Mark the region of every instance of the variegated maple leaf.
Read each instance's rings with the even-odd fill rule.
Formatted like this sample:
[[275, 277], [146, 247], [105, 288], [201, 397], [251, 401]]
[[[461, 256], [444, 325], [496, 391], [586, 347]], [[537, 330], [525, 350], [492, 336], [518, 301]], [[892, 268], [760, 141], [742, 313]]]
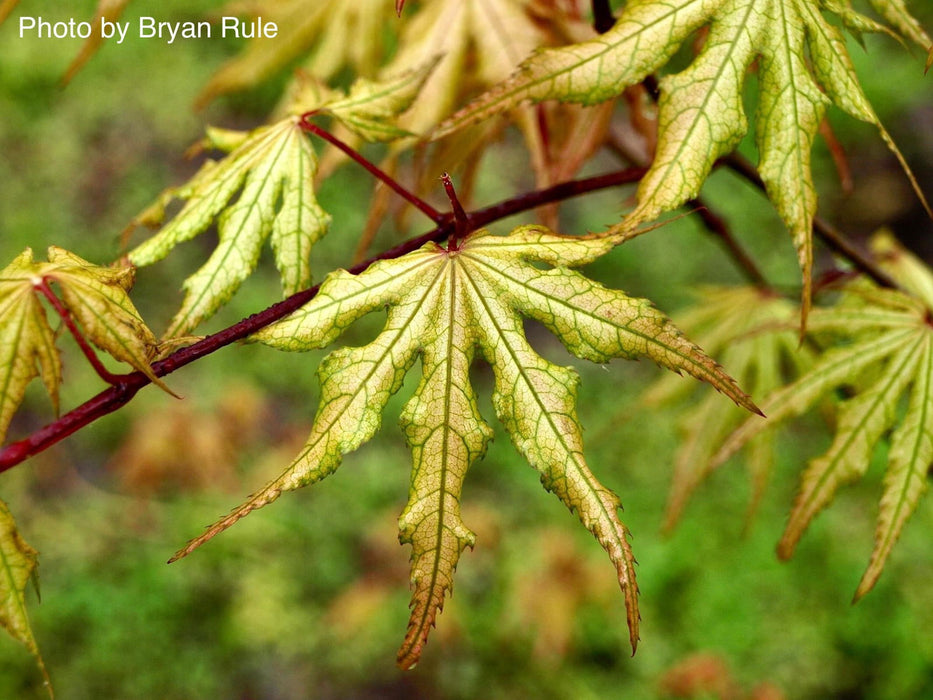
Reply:
[[30, 581], [37, 585], [37, 567], [38, 553], [22, 537], [6, 504], [0, 500], [0, 624], [14, 639], [23, 644], [34, 657], [51, 696], [51, 687], [46, 669], [31, 627], [26, 606], [26, 588]]
[[[695, 197], [717, 158], [735, 149], [748, 129], [742, 93], [748, 69], [757, 60], [759, 95], [756, 123], [759, 169], [769, 195], [793, 237], [804, 279], [803, 316], [809, 311], [812, 261], [812, 221], [818, 204], [810, 167], [811, 146], [827, 106], [832, 103], [856, 118], [874, 125], [908, 172], [907, 166], [860, 87], [840, 30], [824, 16], [824, 10], [834, 11], [863, 30], [882, 30], [879, 24], [853, 10], [848, 3], [813, 0], [629, 0], [611, 30], [587, 42], [538, 52], [514, 75], [447, 120], [433, 135], [437, 138], [528, 101], [556, 100], [593, 104], [610, 99], [664, 66], [699, 28], [709, 27], [703, 49], [687, 69], [661, 78], [657, 146], [652, 165], [638, 187], [638, 204], [620, 226], [626, 232]], [[919, 42], [926, 41], [901, 0], [877, 0], [872, 4]]]
[[[933, 50], [933, 41], [918, 21], [908, 10], [906, 0], [869, 0], [870, 4], [880, 16], [905, 37], [909, 39], [925, 50], [929, 51]], [[835, 7], [841, 6], [838, 0], [833, 0], [831, 5]]]
[[243, 52], [226, 62], [211, 78], [198, 96], [197, 105], [203, 107], [217, 96], [245, 89], [259, 83], [303, 55], [302, 68], [320, 80], [328, 80], [345, 67], [350, 67], [359, 76], [374, 76], [385, 50], [385, 29], [395, 18], [391, 3], [384, 0], [357, 0], [351, 3], [340, 0], [317, 0], [311, 4], [303, 0], [241, 0], [229, 3], [223, 12], [228, 15], [244, 15], [274, 22], [279, 30], [275, 38], [252, 38]]
[[162, 260], [175, 246], [204, 232], [216, 221], [219, 235], [218, 245], [205, 264], [185, 281], [186, 298], [170, 325], [166, 337], [183, 336], [225, 304], [256, 267], [264, 242], [270, 238], [285, 297], [311, 285], [310, 254], [313, 245], [326, 233], [331, 219], [318, 204], [314, 190], [314, 178], [318, 165], [317, 155], [301, 123], [301, 113], [313, 111], [329, 114], [363, 138], [373, 141], [391, 140], [408, 134], [394, 124], [395, 117], [411, 103], [434, 66], [432, 61], [379, 83], [361, 79], [353, 83], [347, 95], [310, 80], [296, 95], [288, 117], [248, 133], [209, 129], [208, 145], [230, 152], [221, 162], [208, 161], [186, 185], [168, 190], [134, 220], [133, 224], [161, 225], [167, 205], [175, 198], [187, 200], [185, 206], [166, 226], [129, 253], [129, 261], [141, 267]]
[[442, 53], [443, 58], [427, 83], [423, 93], [403, 119], [404, 124], [414, 133], [422, 133], [435, 127], [457, 107], [466, 96], [505, 80], [532, 51], [545, 43], [547, 37], [541, 26], [536, 24], [524, 0], [465, 0], [453, 3], [443, 0], [429, 0], [402, 25], [399, 52], [384, 70], [395, 72], [423, 63], [429, 57]]
[[[797, 329], [799, 310], [797, 306], [773, 292], [754, 287], [716, 288], [701, 289], [697, 304], [676, 317], [678, 325], [727, 370], [753, 398], [768, 395], [785, 384], [785, 367], [794, 367], [797, 373], [812, 361], [812, 350], [800, 344]], [[712, 459], [724, 441], [743, 419], [743, 412], [714, 394], [710, 393], [690, 403], [679, 423], [682, 440], [675, 456], [675, 469], [664, 524], [665, 529], [671, 529], [679, 519], [690, 496], [712, 469]], [[748, 516], [754, 513], [771, 473], [774, 460], [774, 430], [767, 430], [760, 433], [746, 445], [746, 460], [752, 483], [752, 495]], [[643, 400], [649, 405], [683, 400], [695, 386], [674, 375], [665, 375], [644, 393]]]
[[[434, 129], [469, 98], [504, 81], [539, 47], [565, 44], [569, 33], [592, 35], [593, 31], [584, 21], [556, 8], [547, 8], [545, 18], [537, 13], [546, 11], [527, 0], [428, 0], [402, 20], [399, 41], [400, 50], [382, 71], [389, 74], [417, 65], [438, 54], [443, 56], [418, 97], [399, 122], [415, 134], [423, 135]], [[417, 191], [424, 192], [436, 186], [437, 173], [456, 167], [461, 169], [466, 183], [472, 180], [484, 149], [500, 135], [507, 123], [491, 121], [456, 135], [420, 154], [417, 163], [421, 175], [416, 186]], [[550, 128], [536, 111], [527, 108], [515, 110], [510, 117], [521, 131], [539, 187], [553, 184], [548, 171], [548, 132]], [[576, 156], [582, 160], [591, 155], [582, 144]], [[385, 165], [392, 172], [397, 166], [393, 160]], [[569, 171], [573, 160], [568, 158], [563, 165]], [[401, 141], [398, 146], [411, 145]]]
[[299, 351], [328, 346], [353, 322], [368, 313], [389, 308], [384, 330], [367, 346], [335, 349], [317, 369], [323, 391], [311, 434], [301, 453], [283, 473], [178, 553], [181, 557], [252, 511], [275, 500], [283, 492], [316, 482], [336, 471], [344, 455], [370, 439], [379, 427], [383, 409], [417, 359], [421, 359], [421, 381], [402, 413], [401, 422], [414, 458], [409, 501], [400, 518], [400, 540], [412, 545], [411, 578], [414, 589], [409, 629], [397, 659], [402, 667], [415, 665], [452, 583], [453, 571], [464, 548], [473, 545], [474, 536], [460, 517], [460, 494], [467, 468], [484, 454], [493, 432], [480, 415], [468, 370], [477, 352], [491, 364], [495, 378], [493, 406], [516, 448], [541, 475], [542, 483], [572, 509], [610, 555], [625, 597], [633, 650], [638, 640], [637, 588], [627, 530], [618, 517], [619, 499], [597, 480], [584, 459], [582, 436], [575, 409], [577, 373], [544, 360], [527, 342], [521, 316], [536, 319], [549, 328], [576, 356], [601, 363], [615, 357], [647, 357], [666, 367], [707, 381], [746, 409], [757, 410], [731, 378], [649, 303], [606, 288], [568, 268], [590, 262], [614, 247], [611, 239], [561, 237], [529, 225], [500, 238], [481, 230], [446, 248], [432, 243], [399, 259], [377, 263], [358, 276], [339, 270], [328, 276], [316, 297], [299, 311], [256, 334], [255, 339], [281, 349]]
[[142, 320], [127, 294], [133, 280], [133, 269], [96, 266], [72, 253], [53, 246], [48, 250], [49, 262], [34, 262], [32, 250], [28, 248], [0, 272], [0, 444], [4, 439], [13, 414], [22, 401], [28, 384], [40, 375], [57, 413], [58, 407], [58, 387], [61, 381], [61, 358], [55, 343], [55, 332], [50, 324], [42, 300], [52, 293], [47, 284], [53, 281], [58, 287], [64, 309], [77, 321], [84, 338], [116, 359], [129, 364], [162, 388], [167, 388], [153, 373], [149, 363], [158, 350], [157, 340]]
[[[802, 477], [800, 489], [778, 548], [779, 556], [789, 558], [813, 517], [833, 500], [838, 487], [864, 476], [879, 441], [891, 430], [888, 462], [871, 560], [856, 590], [856, 600], [873, 588], [899, 535], [927, 487], [927, 475], [933, 460], [933, 274], [928, 267], [894, 242], [890, 236], [877, 237], [873, 244], [893, 278], [909, 292], [877, 288], [859, 283], [849, 286], [842, 301], [832, 308], [814, 310], [807, 331], [835, 341], [804, 376], [763, 399], [762, 408], [768, 420], [746, 421], [730, 436], [712, 462], [718, 465], [768, 427], [811, 409], [818, 401], [840, 389], [849, 397], [839, 404], [834, 440], [826, 454], [812, 460]], [[906, 394], [906, 414], [898, 408]]]

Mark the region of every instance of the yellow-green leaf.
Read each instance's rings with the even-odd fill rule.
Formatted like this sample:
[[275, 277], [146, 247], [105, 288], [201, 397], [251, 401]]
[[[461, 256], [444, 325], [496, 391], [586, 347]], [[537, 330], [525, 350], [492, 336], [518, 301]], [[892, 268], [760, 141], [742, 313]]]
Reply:
[[[419, 66], [440, 54], [441, 58], [413, 105], [400, 117], [399, 126], [422, 136], [434, 129], [469, 98], [503, 81], [537, 48], [557, 42], [558, 27], [568, 21], [564, 13], [549, 7], [549, 23], [541, 22], [533, 4], [525, 0], [429, 0], [419, 4], [417, 12], [401, 21], [398, 52], [379, 75], [392, 75]], [[464, 168], [464, 179], [469, 179], [484, 148], [494, 140], [505, 126], [503, 122], [483, 124], [447, 140], [437, 148], [427, 152], [427, 161], [419, 166], [425, 176], [416, 188], [434, 187], [438, 173], [457, 167]], [[541, 127], [533, 110], [521, 109], [514, 113], [514, 119], [522, 133], [533, 165], [540, 171], [544, 158]], [[588, 35], [593, 32], [578, 18], [573, 29], [586, 28]], [[396, 151], [412, 144], [404, 141], [396, 145]], [[390, 161], [387, 165], [390, 170], [396, 165]]]
[[905, 0], [869, 0], [871, 5], [879, 15], [904, 36], [913, 41], [925, 50], [933, 50], [933, 41], [917, 19], [909, 12]]
[[933, 308], [933, 278], [926, 264], [907, 251], [899, 244], [890, 231], [883, 229], [872, 236], [870, 240], [871, 251], [879, 260], [882, 267], [897, 278], [900, 284], [919, 299], [928, 308]]
[[38, 575], [37, 570], [38, 553], [20, 535], [12, 515], [4, 502], [0, 500], [0, 624], [14, 639], [23, 644], [35, 658], [51, 697], [52, 693], [47, 672], [31, 628], [26, 607], [26, 587], [31, 579], [36, 584]]
[[[792, 367], [797, 371], [811, 360], [813, 354], [805, 347], [801, 347], [796, 329], [798, 308], [774, 293], [751, 287], [733, 288], [709, 288], [701, 291], [697, 304], [678, 317], [678, 323], [707, 352], [718, 359], [723, 366], [753, 397], [768, 395], [784, 383], [784, 367]], [[711, 393], [697, 401], [685, 395], [693, 389], [693, 385], [674, 375], [664, 375], [642, 397], [650, 405], [678, 400], [689, 406], [678, 424], [683, 437], [675, 457], [675, 470], [664, 523], [665, 529], [671, 529], [679, 519], [690, 496], [712, 469], [713, 457], [727, 437], [744, 418], [743, 412]], [[764, 431], [748, 442], [746, 459], [753, 486], [749, 514], [753, 512], [763, 492], [774, 461], [772, 431]]]
[[428, 0], [415, 16], [405, 20], [400, 38], [400, 50], [383, 72], [387, 74], [395, 74], [423, 64], [441, 53], [443, 57], [426, 85], [423, 93], [403, 120], [403, 126], [415, 133], [422, 133], [437, 126], [471, 92], [489, 87], [503, 80], [536, 48], [544, 44], [545, 36], [528, 11], [527, 4], [520, 0]]
[[340, 270], [328, 276], [316, 298], [287, 318], [259, 332], [254, 338], [284, 350], [305, 350], [329, 345], [355, 320], [372, 311], [388, 308], [386, 326], [368, 346], [336, 349], [320, 364], [321, 400], [308, 443], [286, 471], [178, 553], [183, 556], [254, 509], [273, 501], [284, 491], [319, 481], [337, 469], [343, 454], [355, 449], [375, 434], [387, 399], [401, 387], [405, 374], [420, 357], [423, 378], [402, 413], [402, 423], [414, 458], [409, 503], [400, 519], [401, 541], [411, 544], [413, 597], [408, 633], [399, 655], [400, 666], [415, 664], [451, 584], [453, 572], [463, 548], [473, 545], [473, 535], [459, 517], [459, 503], [464, 475], [471, 464], [482, 456], [492, 432], [480, 416], [468, 371], [476, 351], [491, 364], [495, 377], [493, 408], [519, 451], [540, 474], [542, 483], [575, 512], [609, 554], [625, 597], [633, 650], [638, 640], [637, 588], [627, 531], [618, 516], [619, 499], [596, 479], [584, 457], [582, 431], [575, 412], [577, 375], [573, 368], [556, 366], [536, 353], [525, 338], [522, 316], [541, 320], [576, 356], [601, 363], [613, 357], [649, 357], [662, 366], [703, 379], [749, 410], [758, 410], [727, 374], [647, 302], [604, 287], [569, 268], [592, 261], [614, 247], [609, 238], [564, 238], [537, 227], [522, 227], [502, 238], [480, 231], [447, 248], [432, 244], [396, 260], [379, 262], [357, 277]]
[[55, 246], [48, 248], [49, 263], [43, 267], [42, 273], [45, 279], [58, 283], [65, 306], [77, 320], [86, 338], [116, 359], [129, 364], [147, 376], [156, 384], [170, 393], [164, 383], [153, 374], [150, 364], [160, 344], [142, 319], [126, 292], [132, 287], [135, 272], [133, 268], [105, 267], [94, 265], [74, 254]]
[[696, 196], [717, 158], [734, 150], [748, 129], [741, 92], [749, 69], [757, 59], [760, 86], [756, 130], [760, 173], [770, 196], [793, 237], [804, 279], [803, 318], [809, 309], [812, 260], [811, 228], [817, 200], [810, 168], [810, 149], [827, 105], [832, 102], [856, 118], [874, 124], [906, 169], [905, 163], [861, 90], [840, 31], [824, 17], [821, 4], [816, 0], [632, 0], [626, 4], [612, 30], [589, 41], [535, 53], [512, 78], [489, 91], [442, 124], [435, 138], [524, 103], [549, 99], [592, 104], [609, 99], [663, 67], [687, 39], [701, 27], [709, 27], [702, 51], [686, 70], [661, 78], [657, 147], [651, 167], [638, 187], [638, 204], [618, 229], [627, 232]]
[[56, 335], [50, 324], [44, 304], [45, 293], [53, 293], [48, 283], [56, 283], [64, 310], [76, 321], [83, 338], [120, 361], [130, 364], [162, 388], [171, 393], [151, 369], [150, 362], [160, 345], [139, 315], [126, 292], [133, 283], [133, 268], [96, 266], [74, 254], [53, 246], [48, 249], [49, 262], [34, 262], [32, 250], [28, 248], [0, 273], [0, 443], [4, 441], [12, 416], [22, 401], [29, 381], [40, 375], [58, 413], [58, 391], [62, 372], [60, 355], [55, 343]]
[[[831, 346], [800, 379], [770, 395], [761, 403], [768, 420], [749, 420], [742, 424], [726, 441], [712, 462], [719, 464], [767, 427], [811, 409], [825, 397], [843, 392], [850, 397], [839, 404], [833, 443], [825, 454], [812, 460], [802, 476], [801, 485], [777, 551], [783, 557], [790, 557], [813, 517], [831, 502], [839, 486], [863, 476], [879, 441], [887, 431], [893, 430], [871, 561], [856, 591], [856, 600], [874, 586], [895, 542], [926, 488], [926, 475], [933, 459], [933, 327], [929, 322], [933, 309], [924, 295], [933, 287], [933, 273], [886, 234], [874, 240], [875, 251], [883, 251], [882, 264], [897, 282], [916, 297], [900, 291], [876, 289], [866, 284], [853, 283], [836, 306], [814, 311], [808, 330]], [[906, 412], [900, 410], [905, 395], [909, 396]]]
[[304, 0], [286, 0], [280, 2], [254, 3], [250, 15], [260, 16], [267, 22], [274, 22], [278, 30], [275, 38], [252, 38], [244, 51], [227, 62], [215, 73], [196, 99], [199, 106], [204, 106], [218, 96], [253, 86], [304, 54], [303, 69], [321, 80], [328, 80], [344, 67], [351, 67], [358, 75], [373, 76], [384, 51], [384, 35], [386, 27], [397, 21], [390, 3], [383, 0], [317, 0], [310, 4]]
[[342, 124], [361, 137], [371, 142], [388, 141], [412, 134], [395, 124], [396, 117], [407, 109], [417, 97], [440, 57], [432, 56], [422, 64], [380, 81], [373, 81], [362, 78], [356, 80], [345, 97], [328, 102], [324, 110], [338, 119]]
[[915, 371], [914, 383], [907, 415], [892, 437], [888, 468], [886, 473], [871, 561], [860, 582], [855, 595], [856, 601], [873, 587], [881, 573], [889, 555], [907, 520], [916, 508], [920, 499], [927, 490], [928, 471], [933, 461], [933, 343], [928, 335], [923, 340]]
[[395, 124], [397, 115], [412, 103], [436, 63], [435, 58], [378, 83], [359, 78], [345, 95], [310, 77], [303, 80], [289, 103], [289, 116], [247, 134], [209, 128], [207, 145], [231, 151], [221, 162], [207, 162], [185, 186], [168, 190], [136, 218], [134, 224], [161, 225], [167, 205], [175, 198], [188, 200], [180, 212], [155, 235], [129, 253], [129, 260], [142, 267], [163, 259], [175, 246], [196, 236], [216, 222], [220, 241], [206, 263], [183, 283], [186, 295], [165, 336], [184, 336], [228, 301], [257, 265], [264, 242], [269, 238], [280, 274], [284, 297], [311, 286], [310, 257], [312, 247], [327, 231], [331, 218], [318, 204], [313, 186], [319, 162], [309, 137], [300, 124], [303, 112], [327, 112], [361, 137], [374, 141], [390, 140], [408, 134]]
[[829, 450], [822, 456], [811, 461], [801, 480], [801, 486], [788, 523], [778, 547], [778, 554], [784, 558], [790, 557], [797, 543], [813, 517], [831, 501], [838, 486], [857, 479], [866, 471], [875, 447], [882, 434], [894, 421], [898, 400], [915, 373], [918, 354], [927, 340], [925, 333], [916, 333], [901, 342], [886, 364], [884, 372], [878, 380], [839, 407], [835, 438]]
[[35, 376], [40, 376], [51, 398], [56, 412], [58, 411], [58, 388], [61, 381], [61, 360], [55, 344], [55, 334], [50, 325], [41, 302], [34, 291], [35, 282], [40, 281], [41, 266], [33, 261], [32, 251], [28, 248], [0, 273], [0, 444], [4, 441], [13, 415], [23, 399], [27, 386]]
[[310, 252], [313, 245], [327, 230], [329, 217], [318, 204], [312, 187], [318, 161], [309, 139], [299, 124], [299, 117], [293, 116], [254, 131], [224, 160], [201, 169], [187, 186], [169, 192], [144, 213], [146, 223], [161, 221], [165, 206], [174, 196], [188, 200], [181, 211], [155, 235], [129, 253], [129, 259], [137, 266], [149, 265], [163, 258], [177, 245], [202, 233], [216, 220], [218, 225], [219, 243], [207, 262], [184, 283], [186, 297], [165, 335], [169, 337], [184, 335], [226, 303], [256, 266], [265, 240], [270, 239], [286, 296], [310, 285]]

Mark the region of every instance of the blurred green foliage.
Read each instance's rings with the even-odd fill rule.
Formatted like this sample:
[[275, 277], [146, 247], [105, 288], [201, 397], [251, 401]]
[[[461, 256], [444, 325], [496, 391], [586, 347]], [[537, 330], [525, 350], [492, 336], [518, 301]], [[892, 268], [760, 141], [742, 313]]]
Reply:
[[[593, 470], [622, 497], [639, 565], [644, 636], [636, 658], [629, 657], [622, 599], [604, 552], [553, 497], [546, 497], [501, 430], [485, 459], [471, 470], [464, 492], [464, 521], [478, 533], [476, 550], [463, 555], [455, 589], [419, 668], [403, 674], [393, 664], [408, 610], [407, 552], [397, 545], [395, 521], [407, 497], [409, 457], [394, 420], [414, 380], [393, 399], [383, 432], [330, 479], [249, 517], [189, 558], [167, 567], [164, 562], [178, 546], [286, 465], [307, 431], [316, 402], [316, 354], [293, 355], [247, 346], [229, 348], [168, 378], [183, 403], [149, 390], [123, 409], [3, 477], [0, 489], [28, 541], [40, 550], [42, 602], [30, 614], [59, 698], [287, 700], [302, 698], [673, 698], [671, 670], [701, 654], [712, 655], [745, 693], [768, 682], [789, 698], [933, 698], [933, 558], [927, 538], [933, 524], [931, 504], [922, 502], [876, 589], [854, 608], [848, 602], [869, 555], [881, 471], [848, 490], [816, 521], [791, 562], [778, 563], [773, 552], [803, 463], [829, 441], [820, 419], [798, 423], [784, 440], [776, 474], [755, 524], [743, 523], [749, 491], [743, 471], [730, 464], [703, 486], [671, 538], [658, 535], [677, 441], [674, 409], [643, 411], [637, 397], [658, 369], [620, 361], [606, 367], [577, 365], [583, 376], [580, 410]], [[0, 252], [6, 262], [28, 244], [39, 252], [53, 242], [101, 263], [119, 254], [119, 231], [160, 190], [183, 179], [195, 166], [180, 157], [207, 121], [233, 127], [258, 123], [275, 99], [271, 91], [232, 98], [196, 115], [189, 106], [206, 78], [239, 44], [220, 40], [106, 45], [65, 90], [56, 84], [80, 42], [18, 40], [14, 17], [0, 28]], [[591, 268], [591, 274], [675, 312], [694, 284], [740, 280], [714, 241], [689, 217], [629, 243]], [[727, 173], [717, 173], [704, 192], [775, 279], [792, 288], [799, 283], [792, 249], [765, 199]], [[862, 70], [879, 110], [907, 153], [926, 158], [904, 125], [931, 114], [920, 62], [889, 41], [870, 39], [873, 61], [885, 71]], [[361, 171], [346, 166], [321, 188], [321, 201], [334, 218], [334, 232], [318, 249], [317, 274], [350, 262], [372, 185]], [[203, 259], [204, 245], [191, 242], [180, 254], [141, 273], [134, 299], [157, 331], [177, 306], [179, 281]], [[43, 697], [33, 660], [13, 642], [0, 639], [0, 697]], [[608, 191], [564, 207], [565, 232], [600, 230], [623, 210], [623, 194]], [[246, 285], [211, 327], [220, 327], [277, 300], [276, 273], [267, 259], [265, 273]], [[75, 352], [67, 365], [63, 406], [73, 406], [102, 388]], [[883, 151], [872, 133], [832, 115], [859, 177], [859, 160]], [[476, 197], [485, 204], [529, 186], [511, 168], [490, 167]], [[10, 431], [13, 438], [50, 421], [49, 403], [36, 391]], [[816, 165], [831, 207], [842, 201], [824, 145], [817, 145]], [[166, 19], [196, 17], [217, 3], [169, 1], [157, 10]], [[45, 17], [91, 17], [93, 1], [42, 10]], [[567, 365], [573, 362], [550, 337], [530, 329], [546, 354]], [[490, 417], [488, 372], [477, 366], [475, 373]]]

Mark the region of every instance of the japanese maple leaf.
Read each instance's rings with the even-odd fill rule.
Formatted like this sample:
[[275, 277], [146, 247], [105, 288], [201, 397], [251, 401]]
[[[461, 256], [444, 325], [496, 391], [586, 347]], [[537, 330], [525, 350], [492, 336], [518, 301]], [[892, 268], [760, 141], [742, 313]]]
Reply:
[[210, 129], [208, 145], [230, 152], [221, 162], [208, 161], [186, 185], [168, 190], [134, 220], [133, 224], [161, 225], [167, 205], [176, 197], [187, 201], [179, 213], [155, 235], [131, 251], [128, 256], [133, 265], [146, 266], [161, 260], [179, 244], [204, 232], [216, 221], [220, 241], [206, 263], [183, 283], [187, 293], [165, 336], [184, 336], [226, 303], [257, 266], [263, 245], [268, 238], [274, 251], [285, 297], [310, 286], [310, 255], [313, 245], [327, 232], [330, 218], [317, 201], [313, 187], [319, 161], [312, 144], [302, 125], [302, 113], [313, 111], [329, 114], [360, 136], [371, 141], [386, 141], [409, 134], [395, 124], [395, 117], [412, 102], [434, 65], [434, 60], [379, 83], [359, 78], [346, 94], [309, 80], [295, 96], [287, 117], [247, 133]]
[[24, 645], [34, 657], [52, 698], [51, 686], [47, 672], [30, 624], [26, 607], [26, 588], [30, 581], [37, 585], [37, 567], [38, 553], [22, 537], [6, 504], [0, 500], [0, 625], [15, 639]]
[[[382, 72], [388, 74], [409, 69], [436, 55], [443, 56], [418, 97], [400, 118], [400, 124], [419, 136], [431, 132], [469, 98], [504, 81], [539, 47], [564, 44], [569, 32], [593, 34], [593, 30], [584, 22], [554, 8], [544, 9], [526, 0], [430, 0], [423, 3], [401, 23], [398, 52]], [[484, 149], [501, 135], [506, 122], [488, 122], [451, 137], [433, 149], [418, 154], [416, 165], [422, 176], [417, 182], [416, 191], [424, 192], [435, 186], [437, 174], [454, 165], [462, 170], [464, 181], [472, 181]], [[541, 130], [548, 131], [534, 109], [522, 108], [510, 115], [521, 131], [539, 188], [553, 183], [548, 176], [547, 137]], [[590, 154], [582, 143], [575, 156], [581, 160]], [[384, 165], [392, 173], [398, 167], [393, 158]], [[396, 143], [395, 152], [412, 144], [408, 140]], [[573, 157], [564, 161], [565, 170], [572, 172]], [[547, 12], [546, 20], [536, 13]]]
[[933, 50], [933, 41], [916, 18], [911, 15], [906, 6], [906, 0], [868, 0], [876, 12], [880, 15], [901, 34], [913, 41], [922, 48], [928, 51]]
[[[855, 594], [856, 600], [873, 588], [896, 541], [927, 487], [927, 472], [933, 461], [933, 314], [933, 274], [928, 267], [900, 247], [890, 236], [876, 238], [873, 247], [887, 258], [885, 264], [892, 276], [905, 287], [908, 293], [855, 284], [850, 286], [842, 301], [832, 308], [814, 310], [808, 331], [833, 343], [804, 376], [766, 397], [761, 406], [769, 420], [746, 421], [728, 439], [713, 460], [714, 465], [722, 462], [766, 428], [811, 409], [823, 398], [843, 389], [848, 397], [839, 404], [834, 439], [827, 453], [809, 462], [777, 552], [784, 558], [790, 557], [813, 517], [831, 502], [840, 486], [862, 477], [883, 434], [892, 431], [872, 557]], [[906, 395], [906, 412], [902, 414], [898, 406]]]
[[464, 0], [452, 3], [447, 0], [431, 0], [402, 24], [399, 52], [385, 69], [389, 74], [421, 64], [429, 57], [440, 54], [443, 58], [427, 83], [422, 94], [402, 120], [413, 133], [421, 133], [436, 126], [449, 115], [469, 92], [485, 89], [507, 78], [525, 58], [545, 43], [547, 37], [528, 12], [527, 3], [520, 0]]
[[[700, 290], [697, 304], [675, 317], [678, 323], [709, 354], [715, 358], [754, 398], [767, 395], [786, 383], [785, 376], [787, 368], [793, 367], [795, 376], [812, 361], [813, 350], [800, 344], [799, 334], [795, 328], [799, 311], [798, 306], [771, 291], [749, 286], [732, 288], [711, 287]], [[713, 458], [725, 440], [744, 419], [743, 412], [711, 392], [701, 397], [692, 396], [695, 385], [668, 373], [646, 391], [643, 398], [648, 405], [678, 400], [686, 406], [679, 425], [682, 438], [675, 457], [675, 470], [663, 528], [670, 530], [676, 524], [692, 493], [711, 471]], [[752, 495], [748, 513], [749, 519], [756, 509], [768, 480], [774, 460], [774, 430], [765, 430], [746, 445], [746, 461], [752, 484]]]
[[626, 600], [632, 649], [638, 640], [637, 588], [627, 530], [618, 517], [619, 499], [596, 479], [584, 458], [582, 436], [575, 409], [577, 373], [543, 359], [528, 345], [521, 316], [536, 319], [549, 328], [576, 356], [600, 363], [615, 357], [649, 357], [664, 367], [705, 380], [746, 408], [758, 410], [725, 372], [647, 302], [601, 286], [568, 267], [586, 264], [614, 247], [611, 239], [562, 237], [529, 225], [501, 238], [480, 230], [445, 248], [432, 243], [399, 259], [377, 263], [358, 276], [339, 270], [328, 276], [316, 297], [299, 311], [255, 335], [256, 339], [278, 348], [298, 351], [323, 347], [334, 341], [352, 322], [369, 313], [389, 308], [385, 328], [368, 346], [339, 348], [325, 358], [317, 370], [323, 389], [312, 432], [303, 450], [283, 473], [175, 556], [182, 556], [255, 509], [274, 501], [282, 492], [319, 481], [337, 470], [343, 456], [371, 438], [379, 427], [383, 409], [417, 359], [421, 361], [421, 380], [400, 419], [414, 458], [409, 501], [400, 518], [400, 540], [412, 546], [411, 578], [414, 589], [409, 630], [398, 657], [400, 666], [410, 667], [417, 661], [448, 590], [461, 552], [475, 540], [460, 516], [460, 494], [467, 468], [484, 454], [493, 432], [480, 415], [468, 370], [477, 353], [490, 362], [495, 378], [493, 406], [516, 448], [540, 474], [542, 482], [574, 512], [608, 552]]
[[278, 30], [276, 38], [251, 38], [245, 50], [225, 63], [211, 78], [198, 96], [196, 106], [203, 107], [219, 95], [246, 89], [261, 82], [302, 56], [302, 69], [322, 80], [330, 79], [343, 68], [351, 67], [356, 75], [373, 77], [385, 51], [385, 28], [394, 18], [392, 4], [383, 0], [357, 0], [351, 3], [340, 0], [317, 0], [313, 4], [302, 0], [280, 0], [273, 2], [258, 0], [245, 0], [228, 4], [223, 12], [228, 15], [235, 14], [262, 17], [264, 21], [275, 23]]
[[[824, 9], [835, 11], [863, 30], [881, 26], [851, 9], [847, 3], [824, 3], [817, 0], [632, 0], [625, 5], [613, 29], [587, 42], [538, 52], [509, 80], [497, 86], [445, 122], [435, 133], [436, 138], [528, 101], [555, 100], [593, 104], [612, 98], [662, 67], [699, 28], [709, 27], [703, 49], [688, 68], [660, 80], [657, 150], [651, 167], [637, 189], [638, 204], [621, 225], [622, 230], [634, 231], [636, 226], [695, 197], [717, 158], [735, 149], [748, 129], [742, 94], [747, 71], [756, 60], [760, 87], [755, 129], [760, 173], [769, 195], [793, 237], [804, 279], [803, 316], [809, 310], [812, 261], [812, 221], [818, 204], [810, 167], [811, 146], [828, 104], [834, 104], [852, 116], [876, 126], [909, 175], [909, 170], [861, 89], [840, 31], [823, 16]], [[877, 0], [874, 5], [900, 18], [899, 26], [907, 26], [911, 19], [902, 2]]]
[[158, 349], [157, 340], [145, 324], [126, 293], [133, 280], [133, 268], [100, 267], [54, 245], [48, 249], [49, 262], [34, 262], [32, 250], [28, 248], [0, 272], [0, 444], [4, 439], [14, 412], [22, 401], [28, 384], [39, 375], [58, 411], [58, 386], [61, 381], [61, 358], [55, 343], [56, 335], [49, 321], [43, 299], [52, 293], [47, 283], [55, 282], [59, 290], [62, 307], [76, 322], [85, 339], [117, 359], [146, 374], [154, 383], [167, 390], [163, 382], [154, 375], [149, 364]]

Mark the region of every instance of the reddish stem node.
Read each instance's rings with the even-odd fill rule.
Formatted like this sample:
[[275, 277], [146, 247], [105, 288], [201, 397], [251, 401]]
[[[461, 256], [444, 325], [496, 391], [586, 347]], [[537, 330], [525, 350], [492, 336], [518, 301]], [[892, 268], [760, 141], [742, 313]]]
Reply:
[[453, 211], [455, 228], [453, 233], [450, 237], [448, 247], [452, 250], [457, 250], [462, 242], [471, 231], [469, 218], [462, 206], [457, 195], [449, 174], [445, 172], [441, 177], [445, 190]]

